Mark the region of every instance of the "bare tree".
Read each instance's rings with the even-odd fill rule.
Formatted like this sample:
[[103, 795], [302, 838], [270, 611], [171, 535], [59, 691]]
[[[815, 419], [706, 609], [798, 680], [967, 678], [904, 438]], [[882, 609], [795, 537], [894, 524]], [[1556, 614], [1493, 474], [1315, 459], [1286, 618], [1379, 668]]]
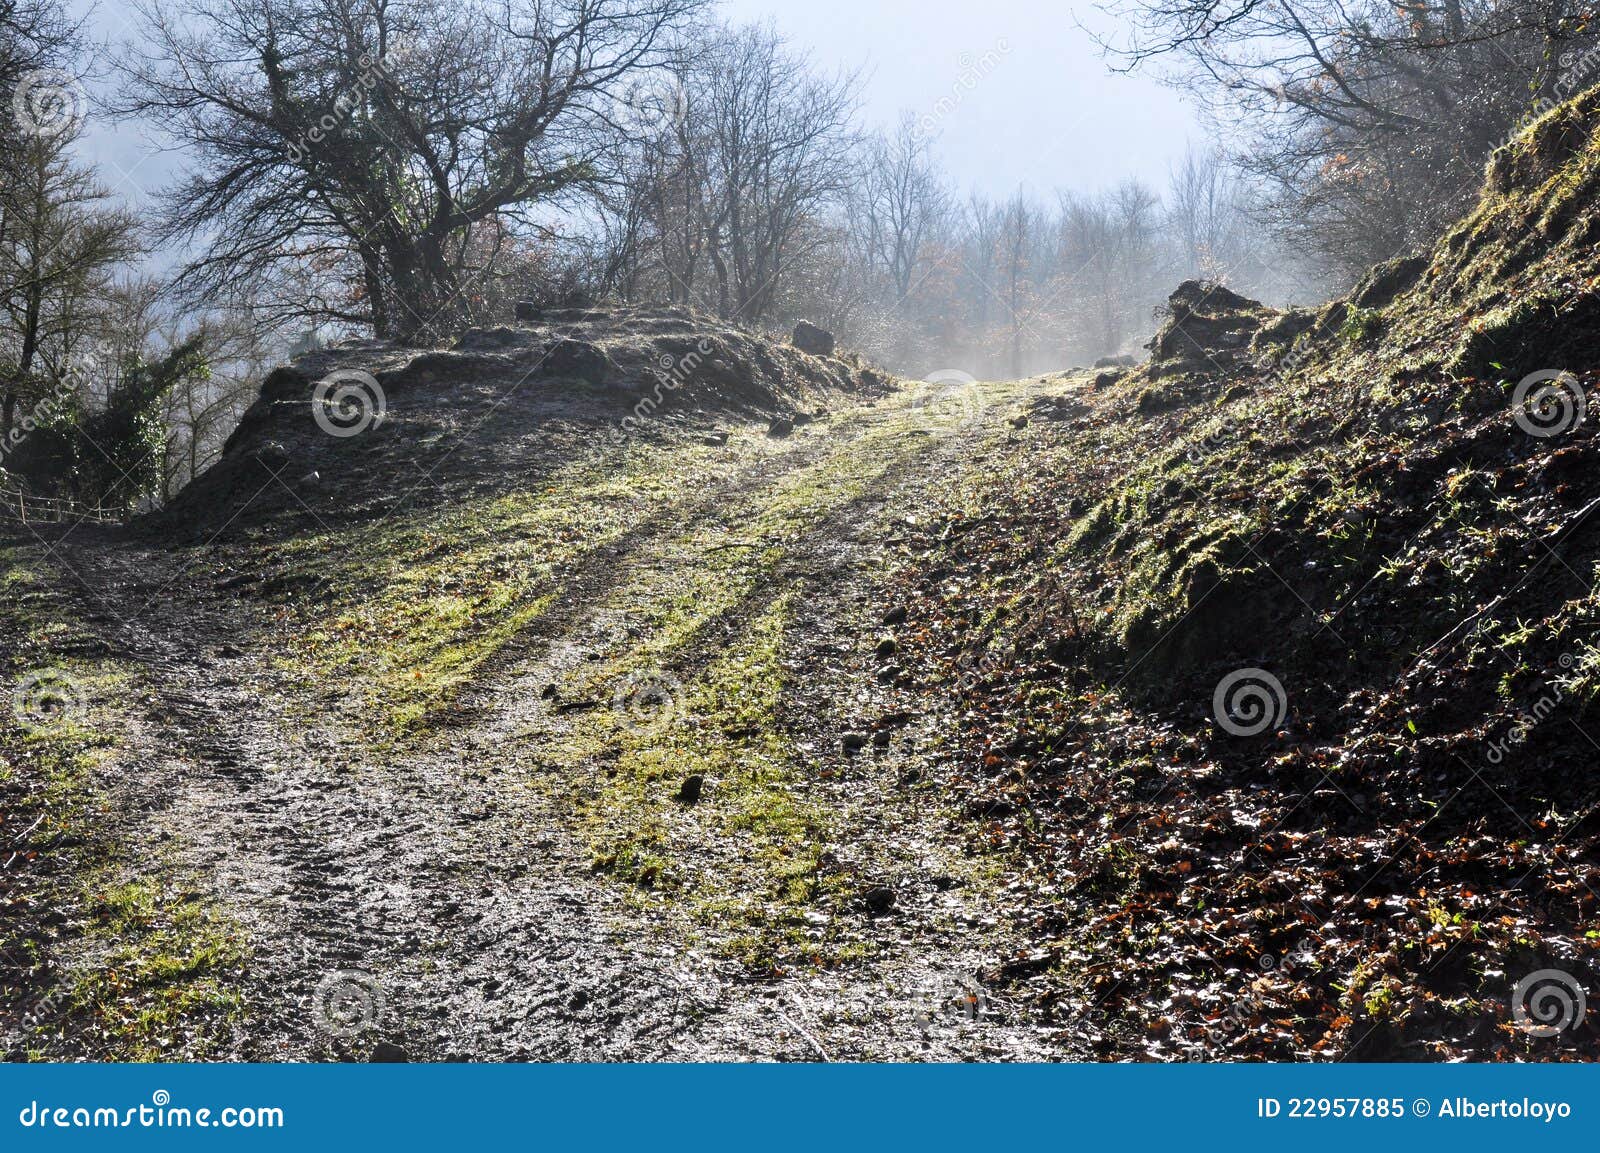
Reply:
[[699, 210], [705, 246], [716, 285], [718, 312], [754, 322], [769, 313], [787, 269], [825, 241], [822, 232], [806, 225], [846, 188], [851, 170], [852, 127], [857, 85], [854, 75], [821, 76], [770, 27], [754, 26], [723, 31], [702, 72], [703, 91], [690, 96], [689, 108], [706, 143]]
[[1166, 206], [1168, 223], [1179, 249], [1179, 277], [1222, 281], [1242, 256], [1242, 231], [1246, 226], [1247, 208], [1239, 187], [1220, 152], [1190, 149], [1172, 169]]
[[[24, 115], [32, 101], [32, 114], [54, 115], [73, 112], [50, 103], [72, 95], [58, 90], [62, 81], [69, 80], [82, 49], [80, 27], [58, 0], [0, 0], [0, 89], [12, 114], [0, 118], [0, 182], [9, 161], [18, 158], [30, 136]], [[54, 74], [46, 79], [55, 82], [38, 91], [25, 83], [43, 70]]]
[[941, 174], [931, 157], [931, 141], [920, 131], [916, 115], [904, 112], [892, 133], [876, 137], [871, 143], [858, 189], [850, 202], [852, 221], [865, 262], [888, 276], [897, 303], [905, 301], [924, 259], [927, 242], [948, 211], [948, 196]]
[[536, 229], [536, 208], [595, 187], [605, 168], [627, 82], [670, 61], [674, 36], [704, 0], [508, 0], [498, 5], [445, 3], [441, 0], [149, 0], [141, 6], [146, 44], [121, 58], [126, 94], [120, 110], [162, 125], [194, 155], [193, 171], [171, 194], [165, 237], [207, 243], [183, 279], [193, 296], [229, 296], [287, 262], [321, 261], [358, 283], [348, 300], [320, 299], [311, 307], [286, 301], [284, 310], [370, 324], [381, 336], [422, 342], [471, 318], [470, 286], [494, 272], [499, 247], [472, 242], [489, 225], [507, 219]]
[[18, 404], [47, 381], [60, 380], [79, 345], [110, 328], [103, 307], [117, 267], [139, 253], [137, 221], [128, 213], [110, 206], [107, 192], [73, 158], [74, 132], [65, 131], [54, 134], [35, 134], [20, 142], [9, 166], [12, 180], [5, 201], [5, 243], [0, 245], [0, 272], [6, 288], [0, 303], [0, 319], [11, 358], [0, 389], [0, 436], [10, 435]]
[[1594, 42], [1589, 9], [1571, 0], [1445, 0], [1441, 3], [1395, 4], [1379, 0], [1129, 0], [1112, 7], [1130, 30], [1126, 39], [1108, 47], [1124, 67], [1164, 58], [1175, 63], [1170, 78], [1192, 91], [1210, 92], [1214, 114], [1238, 126], [1251, 142], [1242, 159], [1246, 168], [1271, 194], [1272, 222], [1292, 246], [1316, 253], [1348, 278], [1372, 263], [1425, 242], [1458, 213], [1478, 187], [1486, 157], [1542, 98], [1568, 96], [1596, 81], [1596, 70], [1565, 69], [1561, 62], [1575, 44]]

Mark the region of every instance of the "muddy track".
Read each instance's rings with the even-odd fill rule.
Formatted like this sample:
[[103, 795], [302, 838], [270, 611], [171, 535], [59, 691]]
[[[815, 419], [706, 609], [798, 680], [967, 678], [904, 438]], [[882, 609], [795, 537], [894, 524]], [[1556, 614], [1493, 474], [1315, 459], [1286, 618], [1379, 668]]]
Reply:
[[[607, 597], [634, 582], [668, 582], [704, 563], [707, 538], [743, 545], [728, 535], [799, 471], [869, 456], [863, 436], [905, 416], [901, 400], [855, 412], [735, 472], [713, 490], [652, 516], [624, 539], [578, 559], [549, 611], [481, 668], [448, 732], [423, 748], [377, 752], [364, 742], [340, 685], [309, 694], [293, 687], [282, 657], [264, 648], [264, 606], [220, 592], [185, 569], [183, 557], [129, 546], [110, 535], [74, 535], [59, 553], [87, 586], [86, 607], [140, 671], [147, 695], [129, 787], [148, 801], [122, 834], [135, 850], [199, 878], [250, 942], [249, 1021], [230, 1056], [255, 1059], [361, 1058], [378, 1053], [419, 1059], [741, 1059], [1041, 1057], [1063, 1052], [995, 999], [955, 1026], [926, 1012], [1006, 947], [1001, 917], [978, 886], [954, 879], [963, 842], [935, 793], [903, 782], [939, 780], [938, 717], [906, 720], [890, 747], [843, 757], [838, 736], [895, 707], [893, 687], [880, 684], [870, 642], [884, 607], [874, 599], [874, 578], [887, 559], [887, 521], [917, 508], [919, 493], [978, 454], [993, 422], [968, 421], [928, 436], [906, 429], [907, 456], [846, 494], [828, 474], [817, 480], [821, 510], [738, 599], [673, 656], [674, 670], [687, 679], [784, 589], [798, 591], [784, 659], [801, 671], [821, 651], [841, 657], [829, 678], [795, 676], [786, 699], [784, 738], [828, 770], [805, 776], [807, 798], [837, 814], [837, 852], [898, 896], [890, 914], [839, 910], [874, 947], [859, 965], [757, 981], [735, 961], [706, 953], [682, 914], [591, 871], [588, 851], [565, 819], [564, 798], [593, 779], [597, 765], [548, 765], [540, 739], [562, 723], [544, 690], [569, 664], [623, 634]], [[528, 777], [555, 773], [555, 787], [528, 788]], [[706, 847], [705, 867], [716, 868], [718, 848]]]

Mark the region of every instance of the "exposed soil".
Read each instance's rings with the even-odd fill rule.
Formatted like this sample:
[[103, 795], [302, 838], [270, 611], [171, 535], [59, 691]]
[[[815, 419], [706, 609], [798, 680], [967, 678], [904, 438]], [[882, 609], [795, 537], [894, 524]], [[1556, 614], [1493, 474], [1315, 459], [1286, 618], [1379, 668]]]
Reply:
[[[949, 719], [910, 705], [881, 647], [885, 574], [930, 485], [974, 463], [1005, 426], [971, 407], [939, 411], [914, 391], [806, 425], [783, 441], [736, 421], [730, 446], [700, 449], [698, 430], [671, 429], [651, 451], [716, 454], [710, 485], [637, 497], [628, 530], [562, 565], [544, 611], [508, 636], [452, 690], [449, 708], [400, 740], [374, 739], [369, 699], [297, 669], [290, 645], [326, 588], [230, 577], [273, 570], [258, 533], [172, 550], [85, 525], [52, 542], [23, 538], [15, 555], [52, 572], [51, 609], [73, 619], [139, 686], [133, 697], [86, 705], [115, 739], [116, 795], [91, 837], [118, 845], [117, 868], [196, 893], [241, 942], [245, 960], [215, 980], [238, 998], [222, 1025], [198, 1032], [172, 1028], [163, 1055], [253, 1059], [952, 1059], [1074, 1056], [1076, 1047], [979, 978], [1022, 949], [1002, 912], [1003, 862], [976, 849], [939, 784], [950, 771]], [[615, 708], [612, 699], [567, 701], [551, 687], [620, 653], [650, 648], [669, 625], [617, 598], [689, 582], [712, 556], [760, 549], [765, 560], [738, 598], [669, 651], [670, 676], [689, 687], [780, 598], [790, 606], [775, 653], [783, 674], [770, 731], [736, 733], [740, 746], [776, 749], [794, 805], [830, 815], [805, 833], [818, 886], [800, 901], [763, 894], [750, 840], [713, 819], [732, 781], [708, 778], [695, 805], [676, 800], [678, 777], [651, 784], [650, 817], [666, 821], [674, 880], [624, 877], [601, 865], [574, 808], [601, 802], [617, 756], [604, 750], [566, 760], [573, 720]], [[7, 978], [24, 1005], [96, 963], [93, 901], [74, 890], [66, 867], [16, 888], [18, 905], [57, 910], [33, 935], [44, 957]], [[7, 1050], [61, 1058], [125, 1055], [88, 1006], [68, 1002], [27, 1025], [7, 1014]], [[707, 915], [693, 900], [708, 875], [755, 887], [768, 944], [751, 951], [728, 945], [751, 925]], [[747, 540], [765, 508], [804, 476], [804, 513], [784, 540]], [[34, 862], [73, 860], [75, 835]], [[584, 448], [562, 442], [566, 466], [582, 467]], [[687, 703], [671, 724], [698, 723]]]
[[[551, 314], [429, 353], [353, 345], [275, 372], [219, 465], [139, 529], [22, 533], [0, 568], [0, 652], [16, 705], [0, 722], [4, 1050], [13, 1057], [903, 1059], [1595, 1059], [1600, 980], [1600, 726], [1600, 494], [1598, 378], [1600, 97], [1592, 91], [1547, 115], [1496, 156], [1482, 202], [1428, 254], [1376, 268], [1346, 300], [1282, 314], [1203, 283], [1181, 285], [1147, 363], [997, 385], [895, 386], [858, 361], [805, 354], [681, 312]], [[342, 406], [318, 382], [353, 371], [369, 405]]]

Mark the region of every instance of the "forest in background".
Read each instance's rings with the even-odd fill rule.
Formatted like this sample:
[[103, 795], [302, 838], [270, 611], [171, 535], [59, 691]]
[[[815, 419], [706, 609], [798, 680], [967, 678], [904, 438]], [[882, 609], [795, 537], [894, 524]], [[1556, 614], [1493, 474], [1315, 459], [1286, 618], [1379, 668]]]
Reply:
[[[889, 369], [912, 376], [953, 368], [980, 377], [1013, 377], [1138, 351], [1171, 287], [1188, 278], [1212, 279], [1271, 303], [1311, 302], [1349, 286], [1368, 265], [1426, 244], [1467, 204], [1489, 154], [1533, 114], [1592, 85], [1600, 55], [1584, 6], [1570, 3], [1337, 3], [1332, 0], [1132, 0], [1114, 11], [1127, 35], [1104, 46], [1111, 67], [1155, 69], [1199, 99], [1227, 148], [1198, 144], [1175, 162], [1165, 188], [1088, 172], [1077, 190], [1022, 189], [998, 200], [970, 194], [935, 159], [940, 122], [1007, 64], [1003, 40], [963, 58], [944, 99], [884, 127], [862, 122], [860, 74], [827, 68], [768, 26], [728, 26], [704, 0], [517, 0], [498, 6], [449, 6], [434, 0], [159, 0], [141, 6], [138, 37], [129, 45], [97, 46], [56, 0], [0, 0], [0, 83], [12, 98], [0, 137], [0, 490], [53, 494], [113, 512], [164, 501], [214, 459], [269, 366], [294, 351], [351, 334], [433, 345], [472, 325], [507, 321], [514, 299], [681, 304], [769, 332], [810, 317]], [[185, 158], [184, 174], [146, 217], [117, 204], [78, 146], [90, 116], [155, 130]]]

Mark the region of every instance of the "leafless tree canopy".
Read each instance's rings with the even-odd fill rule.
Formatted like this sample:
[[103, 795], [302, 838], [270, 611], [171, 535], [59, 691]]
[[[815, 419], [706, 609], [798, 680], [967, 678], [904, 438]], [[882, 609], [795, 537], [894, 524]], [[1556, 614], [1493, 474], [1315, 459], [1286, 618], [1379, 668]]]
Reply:
[[[781, 330], [804, 316], [902, 373], [957, 369], [981, 376], [1025, 374], [1137, 351], [1165, 297], [1180, 280], [1204, 277], [1274, 302], [1309, 302], [1379, 261], [1426, 242], [1477, 188], [1484, 159], [1523, 119], [1600, 77], [1600, 53], [1582, 10], [1564, 0], [1403, 4], [1364, 0], [1118, 0], [1124, 36], [1109, 46], [1115, 66], [1156, 68], [1199, 95], [1238, 148], [1192, 148], [1159, 183], [1088, 171], [1068, 189], [1024, 187], [999, 197], [971, 194], [939, 166], [939, 108], [869, 125], [860, 113], [860, 76], [821, 65], [769, 25], [723, 24], [704, 0], [141, 0], [138, 36], [101, 67], [57, 0], [0, 0], [0, 79], [10, 92], [39, 69], [109, 73], [117, 114], [167, 134], [184, 172], [148, 221], [111, 206], [68, 133], [39, 137], [6, 120], [0, 132], [3, 424], [66, 376], [76, 350], [115, 344], [114, 366], [82, 395], [84, 412], [107, 405], [117, 382], [198, 337], [205, 370], [173, 377], [161, 401], [160, 488], [170, 494], [214, 454], [263, 369], [295, 343], [358, 332], [426, 345], [471, 324], [508, 319], [515, 298], [587, 298], [689, 305], [749, 325]], [[190, 261], [160, 285], [134, 273], [138, 252], [166, 244]]]
[[284, 261], [325, 269], [333, 285], [316, 300], [315, 312], [369, 325], [381, 334], [408, 341], [450, 330], [474, 315], [473, 296], [507, 250], [540, 230], [539, 210], [600, 182], [624, 83], [673, 59], [673, 36], [701, 0], [508, 0], [501, 4], [445, 5], [423, 0], [153, 0], [142, 8], [146, 41], [119, 61], [127, 83], [123, 112], [155, 119], [187, 146], [194, 163], [164, 222], [167, 237], [208, 242], [188, 281], [194, 293], [231, 296], [280, 273]]
[[1127, 68], [1153, 62], [1186, 88], [1206, 95], [1217, 118], [1245, 131], [1242, 162], [1272, 193], [1273, 221], [1293, 246], [1316, 252], [1346, 280], [1372, 263], [1424, 243], [1457, 214], [1478, 185], [1486, 157], [1531, 113], [1591, 85], [1600, 71], [1589, 53], [1595, 43], [1586, 7], [1564, 0], [1446, 0], [1442, 3], [1324, 0], [1130, 0], [1111, 9], [1129, 32], [1108, 46], [1114, 61]]

